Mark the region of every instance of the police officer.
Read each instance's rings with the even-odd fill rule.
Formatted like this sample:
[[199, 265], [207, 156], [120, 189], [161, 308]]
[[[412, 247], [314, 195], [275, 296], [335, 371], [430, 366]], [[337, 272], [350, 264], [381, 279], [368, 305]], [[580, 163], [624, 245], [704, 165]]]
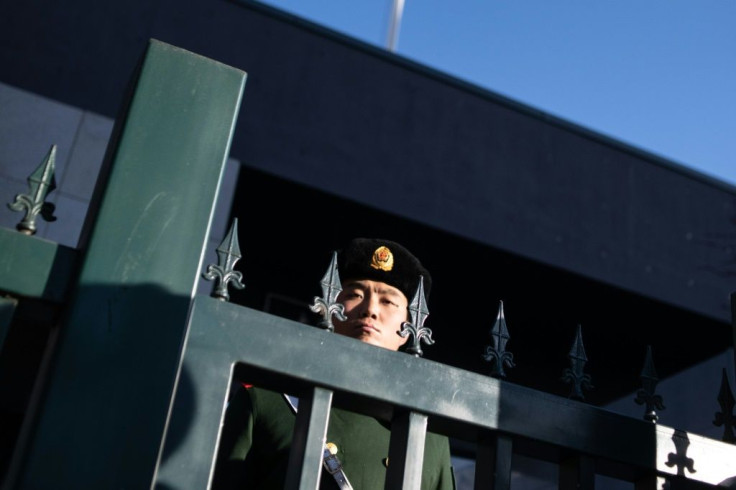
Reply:
[[[344, 305], [345, 320], [333, 320], [335, 332], [385, 349], [398, 350], [409, 339], [399, 335], [401, 324], [409, 319], [408, 306], [422, 276], [426, 296], [431, 288], [431, 276], [418, 259], [403, 246], [390, 240], [357, 237], [338, 253], [338, 269], [343, 287], [336, 301]], [[228, 407], [223, 428], [213, 489], [283, 489], [287, 469], [291, 439], [294, 429], [297, 402], [289, 396], [261, 388], [246, 385], [235, 394]], [[321, 489], [379, 490], [384, 488], [391, 428], [387, 423], [365, 415], [334, 408], [330, 412], [327, 438], [330, 461], [341, 468], [333, 477], [326, 471], [321, 478]], [[423, 463], [422, 490], [453, 490], [455, 485], [447, 437], [427, 432]]]

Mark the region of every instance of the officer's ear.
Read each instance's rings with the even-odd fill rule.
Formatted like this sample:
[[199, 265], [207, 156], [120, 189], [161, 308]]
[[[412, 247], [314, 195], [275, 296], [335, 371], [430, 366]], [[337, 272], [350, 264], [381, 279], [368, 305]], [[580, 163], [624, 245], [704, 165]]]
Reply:
[[[401, 338], [401, 343], [398, 348], [397, 351], [400, 352], [406, 352], [407, 343], [409, 339], [409, 336]], [[397, 335], [399, 335], [399, 332], [397, 332]]]

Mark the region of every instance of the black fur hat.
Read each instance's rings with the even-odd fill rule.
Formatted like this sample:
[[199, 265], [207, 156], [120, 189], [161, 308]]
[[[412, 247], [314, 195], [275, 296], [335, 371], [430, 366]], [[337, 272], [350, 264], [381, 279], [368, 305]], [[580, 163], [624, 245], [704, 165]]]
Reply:
[[400, 244], [390, 240], [370, 238], [355, 238], [342, 250], [338, 251], [338, 270], [341, 280], [356, 279], [363, 279], [379, 281], [390, 285], [402, 291], [410, 303], [413, 299], [419, 286], [420, 276], [423, 276], [424, 298], [428, 298], [432, 283], [431, 276], [418, 259], [408, 250]]

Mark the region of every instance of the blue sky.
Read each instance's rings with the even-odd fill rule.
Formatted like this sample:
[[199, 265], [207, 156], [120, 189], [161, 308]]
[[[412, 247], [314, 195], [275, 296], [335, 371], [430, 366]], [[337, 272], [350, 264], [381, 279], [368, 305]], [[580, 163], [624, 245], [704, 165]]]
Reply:
[[[396, 53], [399, 55], [667, 159], [736, 186], [736, 0], [405, 0]], [[393, 0], [263, 0], [267, 4], [380, 47], [385, 47]]]

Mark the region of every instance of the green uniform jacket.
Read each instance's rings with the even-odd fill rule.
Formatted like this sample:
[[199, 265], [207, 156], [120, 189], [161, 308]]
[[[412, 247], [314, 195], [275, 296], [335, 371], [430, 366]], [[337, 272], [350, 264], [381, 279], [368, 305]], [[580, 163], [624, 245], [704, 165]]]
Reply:
[[[282, 394], [259, 388], [239, 389], [230, 402], [225, 417], [213, 486], [214, 490], [235, 489], [283, 489], [287, 468], [291, 441], [296, 417], [288, 402]], [[345, 474], [355, 490], [380, 490], [384, 488], [390, 433], [388, 427], [371, 417], [333, 408], [330, 415], [327, 439], [338, 447], [337, 456], [342, 463]], [[451, 465], [448, 438], [437, 434], [426, 433], [422, 483], [421, 490], [455, 490], [453, 471]], [[333, 490], [338, 488], [331, 475], [323, 470], [320, 488]]]

